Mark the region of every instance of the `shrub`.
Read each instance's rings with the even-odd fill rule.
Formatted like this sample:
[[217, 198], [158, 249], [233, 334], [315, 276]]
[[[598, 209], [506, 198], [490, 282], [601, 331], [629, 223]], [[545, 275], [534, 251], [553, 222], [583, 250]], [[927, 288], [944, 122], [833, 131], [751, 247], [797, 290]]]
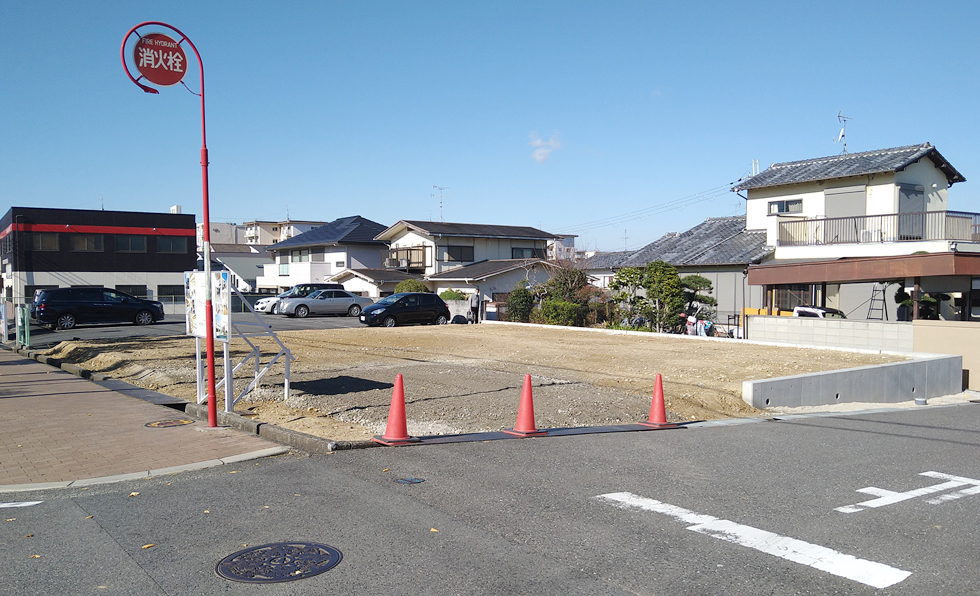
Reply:
[[444, 300], [464, 300], [469, 297], [465, 294], [460, 292], [452, 289], [448, 289], [438, 295]]
[[583, 308], [579, 305], [572, 302], [556, 299], [549, 298], [542, 301], [540, 310], [543, 320], [546, 324], [568, 326], [581, 326], [582, 317], [582, 312]]
[[519, 286], [510, 292], [506, 303], [508, 320], [518, 322], [529, 322], [531, 312], [534, 306], [533, 296], [526, 286]]
[[430, 292], [429, 288], [425, 286], [425, 284], [419, 280], [415, 279], [407, 279], [397, 284], [394, 291], [395, 293], [412, 292]]

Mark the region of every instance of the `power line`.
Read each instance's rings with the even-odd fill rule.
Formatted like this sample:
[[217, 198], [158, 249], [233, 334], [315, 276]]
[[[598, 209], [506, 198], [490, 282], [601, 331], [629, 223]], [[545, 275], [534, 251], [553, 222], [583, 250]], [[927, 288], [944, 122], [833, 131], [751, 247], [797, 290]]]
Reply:
[[730, 191], [730, 183], [657, 205], [623, 214], [609, 217], [564, 228], [560, 228], [558, 232], [569, 233], [578, 233], [590, 230], [642, 219], [669, 211], [714, 199]]

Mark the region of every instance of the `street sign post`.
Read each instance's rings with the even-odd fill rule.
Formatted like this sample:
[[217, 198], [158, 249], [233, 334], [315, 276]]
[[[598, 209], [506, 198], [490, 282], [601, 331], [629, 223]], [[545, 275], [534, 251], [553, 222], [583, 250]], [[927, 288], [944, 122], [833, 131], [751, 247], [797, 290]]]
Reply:
[[[212, 299], [211, 276], [209, 203], [208, 166], [208, 153], [206, 143], [204, 73], [201, 56], [189, 38], [173, 26], [162, 22], [149, 21], [135, 26], [124, 37], [120, 51], [122, 63], [130, 79], [145, 92], [158, 95], [158, 90], [139, 81], [144, 79], [156, 85], [167, 86], [183, 83], [187, 63], [186, 56], [181, 46], [186, 42], [196, 55], [200, 77], [200, 93], [190, 93], [200, 96], [202, 141], [201, 156], [203, 196], [203, 248], [205, 281], [208, 385], [208, 427], [217, 427]], [[127, 42], [134, 33], [137, 37], [133, 50], [132, 59], [140, 76], [134, 77], [127, 62], [126, 50]], [[144, 35], [137, 32], [140, 27], [169, 29], [178, 36], [176, 40], [168, 35], [156, 31]]]

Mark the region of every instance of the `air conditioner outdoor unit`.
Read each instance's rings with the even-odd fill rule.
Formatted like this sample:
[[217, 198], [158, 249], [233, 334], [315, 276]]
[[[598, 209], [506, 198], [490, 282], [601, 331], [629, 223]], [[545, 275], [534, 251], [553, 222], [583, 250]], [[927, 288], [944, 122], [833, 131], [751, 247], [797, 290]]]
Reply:
[[388, 267], [396, 267], [398, 264], [398, 259], [396, 258], [386, 258], [385, 261], [385, 266]]
[[399, 262], [399, 267], [403, 267], [407, 268], [409, 265], [409, 259], [405, 258], [401, 258]]

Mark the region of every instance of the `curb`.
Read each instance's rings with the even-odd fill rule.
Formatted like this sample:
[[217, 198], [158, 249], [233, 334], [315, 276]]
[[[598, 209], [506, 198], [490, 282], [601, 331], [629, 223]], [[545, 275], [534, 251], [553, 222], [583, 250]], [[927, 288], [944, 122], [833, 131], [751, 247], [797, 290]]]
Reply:
[[[218, 411], [218, 425], [231, 427], [310, 454], [326, 454], [334, 451], [372, 448], [382, 446], [371, 441], [335, 441], [250, 419], [233, 412]], [[97, 381], [113, 380], [117, 383], [125, 383], [102, 373], [94, 372], [71, 363], [66, 363], [61, 360], [41, 354], [34, 350], [21, 347], [11, 349], [14, 353], [88, 380]], [[208, 420], [207, 405], [188, 402], [169, 406], [183, 409], [184, 413], [199, 420]], [[134, 389], [152, 393], [157, 393], [127, 383]]]

